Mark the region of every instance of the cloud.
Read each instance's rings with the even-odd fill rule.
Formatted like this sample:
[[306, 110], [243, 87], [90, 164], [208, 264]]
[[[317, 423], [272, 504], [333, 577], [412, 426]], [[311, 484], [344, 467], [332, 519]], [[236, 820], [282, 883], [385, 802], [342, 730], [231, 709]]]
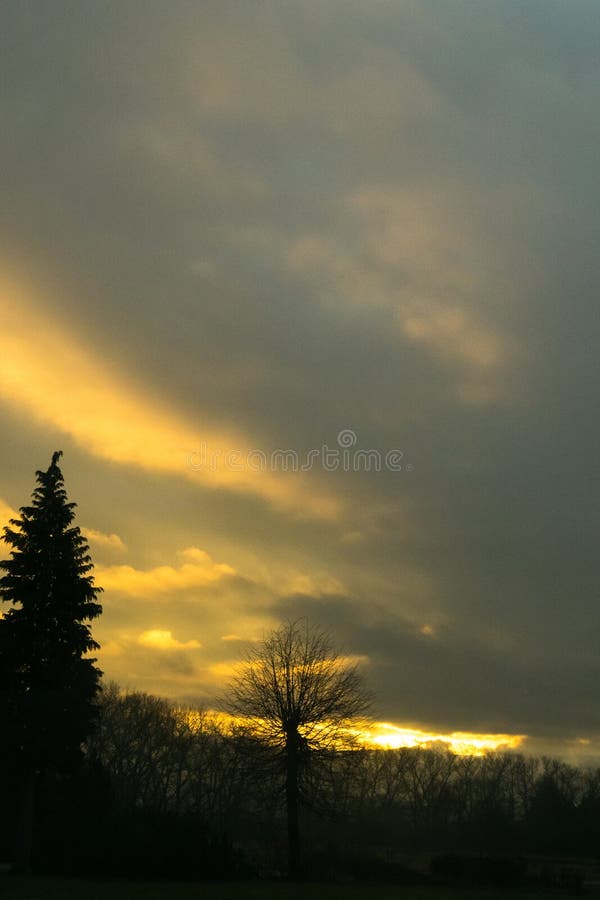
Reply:
[[[339, 206], [339, 234], [315, 233], [298, 236], [283, 251], [283, 266], [309, 283], [317, 299], [342, 311], [361, 310], [384, 330], [389, 330], [390, 316], [396, 324], [398, 345], [410, 342], [448, 369], [455, 384], [455, 397], [469, 405], [485, 405], [501, 399], [514, 404], [516, 398], [508, 392], [522, 355], [517, 336], [502, 323], [507, 298], [515, 292], [507, 272], [514, 254], [511, 241], [492, 242], [481, 221], [484, 215], [481, 200], [443, 181], [435, 186], [419, 184], [406, 187], [398, 183], [365, 185], [349, 194]], [[526, 184], [521, 192], [539, 206], [544, 206], [544, 197]], [[490, 197], [490, 204], [500, 200]]]
[[92, 549], [98, 548], [102, 550], [106, 550], [120, 554], [126, 552], [127, 548], [121, 537], [115, 533], [107, 534], [92, 528], [81, 527], [82, 532], [92, 546]]
[[145, 598], [177, 592], [205, 586], [236, 575], [236, 569], [224, 563], [215, 563], [205, 551], [195, 547], [190, 547], [180, 553], [184, 561], [178, 568], [167, 565], [160, 566], [147, 570], [141, 570], [129, 565], [96, 566], [96, 578], [105, 590], [141, 598]]
[[[250, 7], [238, 12], [235, 27], [219, 17], [213, 18], [208, 29], [184, 43], [183, 63], [179, 70], [183, 89], [208, 121], [238, 121], [273, 129], [315, 130], [321, 138], [328, 133], [339, 139], [369, 144], [374, 135], [382, 140], [393, 126], [406, 128], [426, 110], [435, 118], [448, 118], [444, 95], [407, 56], [373, 41], [368, 28], [386, 21], [385, 12], [354, 4], [350, 13], [346, 2], [343, 6], [330, 3], [328, 11], [298, 9], [274, 13], [266, 8]], [[349, 21], [355, 22], [355, 29], [347, 26]]]
[[207, 667], [205, 674], [216, 687], [221, 689], [243, 668], [244, 662], [239, 659], [230, 659], [214, 663]]
[[[7, 403], [27, 412], [43, 425], [57, 428], [70, 436], [88, 452], [111, 461], [197, 480], [208, 486], [253, 493], [280, 507], [290, 509], [300, 515], [336, 516], [340, 504], [325, 491], [313, 490], [301, 473], [263, 471], [243, 463], [252, 449], [247, 439], [231, 430], [216, 430], [205, 423], [187, 421], [156, 403], [138, 387], [128, 384], [124, 376], [120, 377], [74, 334], [69, 334], [66, 328], [48, 322], [42, 331], [35, 324], [43, 316], [42, 307], [33, 303], [30, 291], [21, 280], [14, 278], [0, 281], [0, 297], [5, 306], [3, 329], [3, 351], [0, 361], [0, 394]], [[199, 464], [199, 445], [203, 462]]]
[[289, 38], [284, 29], [263, 10], [242, 11], [237, 28], [231, 29], [219, 18], [214, 19], [209, 33], [196, 33], [184, 60], [184, 84], [188, 85], [195, 106], [200, 108], [207, 116], [218, 120], [242, 118], [246, 121], [283, 124], [305, 114], [310, 108], [310, 92], [294, 58]]
[[175, 186], [198, 190], [217, 197], [235, 197], [240, 194], [258, 198], [266, 192], [266, 186], [258, 176], [250, 171], [244, 172], [243, 167], [225, 165], [198, 130], [175, 118], [168, 118], [164, 121], [158, 122], [152, 119], [146, 121], [135, 119], [119, 126], [115, 135], [115, 142], [118, 153], [135, 160], [136, 164], [146, 161], [157, 174], [156, 182], [164, 191], [164, 181], [170, 178], [175, 182]]
[[139, 644], [152, 649], [163, 650], [174, 650], [197, 649], [202, 646], [197, 640], [193, 639], [182, 642], [174, 638], [170, 630], [151, 629], [143, 632], [139, 635], [137, 640]]
[[340, 580], [325, 572], [317, 572], [309, 574], [305, 572], [290, 570], [285, 570], [270, 579], [271, 584], [283, 595], [304, 595], [311, 596], [342, 595], [346, 593], [346, 589]]

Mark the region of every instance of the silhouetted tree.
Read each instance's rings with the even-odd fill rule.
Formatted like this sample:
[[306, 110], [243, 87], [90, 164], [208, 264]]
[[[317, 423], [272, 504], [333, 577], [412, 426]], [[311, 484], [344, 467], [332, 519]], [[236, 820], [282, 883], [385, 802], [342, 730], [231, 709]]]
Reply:
[[92, 638], [88, 621], [100, 615], [101, 607], [96, 598], [101, 588], [93, 586], [92, 567], [87, 545], [78, 528], [72, 526], [75, 504], [68, 502], [62, 474], [58, 464], [61, 453], [55, 452], [48, 470], [36, 472], [37, 484], [32, 496], [32, 505], [20, 508], [21, 515], [4, 528], [3, 540], [11, 548], [10, 559], [0, 562], [5, 574], [0, 579], [0, 599], [13, 605], [0, 620], [0, 718], [3, 734], [0, 744], [0, 760], [23, 780], [23, 795], [17, 831], [15, 867], [26, 871], [30, 866], [36, 774], [48, 771], [71, 772], [80, 761], [82, 743], [92, 727], [101, 673], [87, 653], [100, 647]]
[[302, 619], [284, 624], [266, 637], [259, 646], [249, 652], [241, 669], [230, 685], [227, 706], [231, 713], [248, 720], [250, 730], [268, 746], [279, 751], [276, 757], [284, 766], [290, 874], [297, 874], [299, 863], [299, 804], [302, 776], [311, 757], [320, 751], [339, 748], [344, 742], [348, 743], [350, 731], [358, 718], [367, 712], [371, 701], [356, 666], [341, 658], [335, 651], [331, 635]]
[[122, 692], [115, 683], [110, 683], [103, 688], [98, 725], [87, 744], [89, 758], [111, 774], [113, 792], [122, 810], [143, 809], [177, 814], [194, 811], [192, 800], [196, 780], [200, 779], [205, 768], [212, 734], [210, 723], [202, 709], [180, 707], [170, 700], [141, 692]]

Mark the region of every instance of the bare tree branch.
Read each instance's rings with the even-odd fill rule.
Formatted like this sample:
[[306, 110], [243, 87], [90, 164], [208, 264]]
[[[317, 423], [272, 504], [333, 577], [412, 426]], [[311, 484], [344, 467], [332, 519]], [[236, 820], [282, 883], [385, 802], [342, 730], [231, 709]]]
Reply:
[[371, 703], [371, 696], [364, 686], [357, 666], [340, 656], [335, 650], [330, 634], [304, 619], [287, 622], [267, 636], [259, 646], [249, 651], [238, 673], [231, 682], [225, 704], [228, 712], [244, 720], [257, 739], [281, 752], [273, 758], [280, 763], [285, 774], [290, 870], [294, 874], [298, 871], [299, 855], [298, 809], [300, 799], [307, 795], [302, 789], [304, 776], [311, 760], [322, 758], [324, 751], [351, 746], [358, 719], [366, 717]]

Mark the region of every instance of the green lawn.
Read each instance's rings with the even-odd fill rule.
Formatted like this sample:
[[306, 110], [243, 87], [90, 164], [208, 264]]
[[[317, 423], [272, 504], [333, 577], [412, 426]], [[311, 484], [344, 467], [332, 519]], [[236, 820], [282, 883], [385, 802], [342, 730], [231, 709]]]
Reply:
[[8, 900], [127, 900], [358, 900], [364, 898], [370, 900], [557, 900], [557, 896], [567, 900], [567, 894], [547, 893], [525, 893], [514, 891], [501, 892], [497, 890], [417, 887], [404, 887], [376, 884], [299, 884], [250, 881], [235, 883], [215, 883], [131, 882], [117, 881], [97, 882], [72, 879], [0, 876], [0, 898]]

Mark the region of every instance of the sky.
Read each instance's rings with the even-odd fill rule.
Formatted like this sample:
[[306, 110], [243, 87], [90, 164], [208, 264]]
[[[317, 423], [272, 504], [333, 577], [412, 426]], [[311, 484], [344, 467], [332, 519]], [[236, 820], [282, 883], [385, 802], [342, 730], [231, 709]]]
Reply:
[[36, 476], [59, 448], [69, 498], [78, 504], [76, 523], [88, 537], [105, 612], [92, 626], [105, 676], [124, 686], [214, 707], [244, 649], [282, 621], [305, 616], [331, 631], [343, 655], [361, 664], [380, 722], [433, 734], [462, 732], [527, 736], [521, 747], [574, 759], [600, 759], [600, 654], [598, 421], [599, 259], [600, 18], [595, 0], [301, 0], [168, 0], [6, 0], [0, 6], [0, 198], [0, 519], [28, 502]]

